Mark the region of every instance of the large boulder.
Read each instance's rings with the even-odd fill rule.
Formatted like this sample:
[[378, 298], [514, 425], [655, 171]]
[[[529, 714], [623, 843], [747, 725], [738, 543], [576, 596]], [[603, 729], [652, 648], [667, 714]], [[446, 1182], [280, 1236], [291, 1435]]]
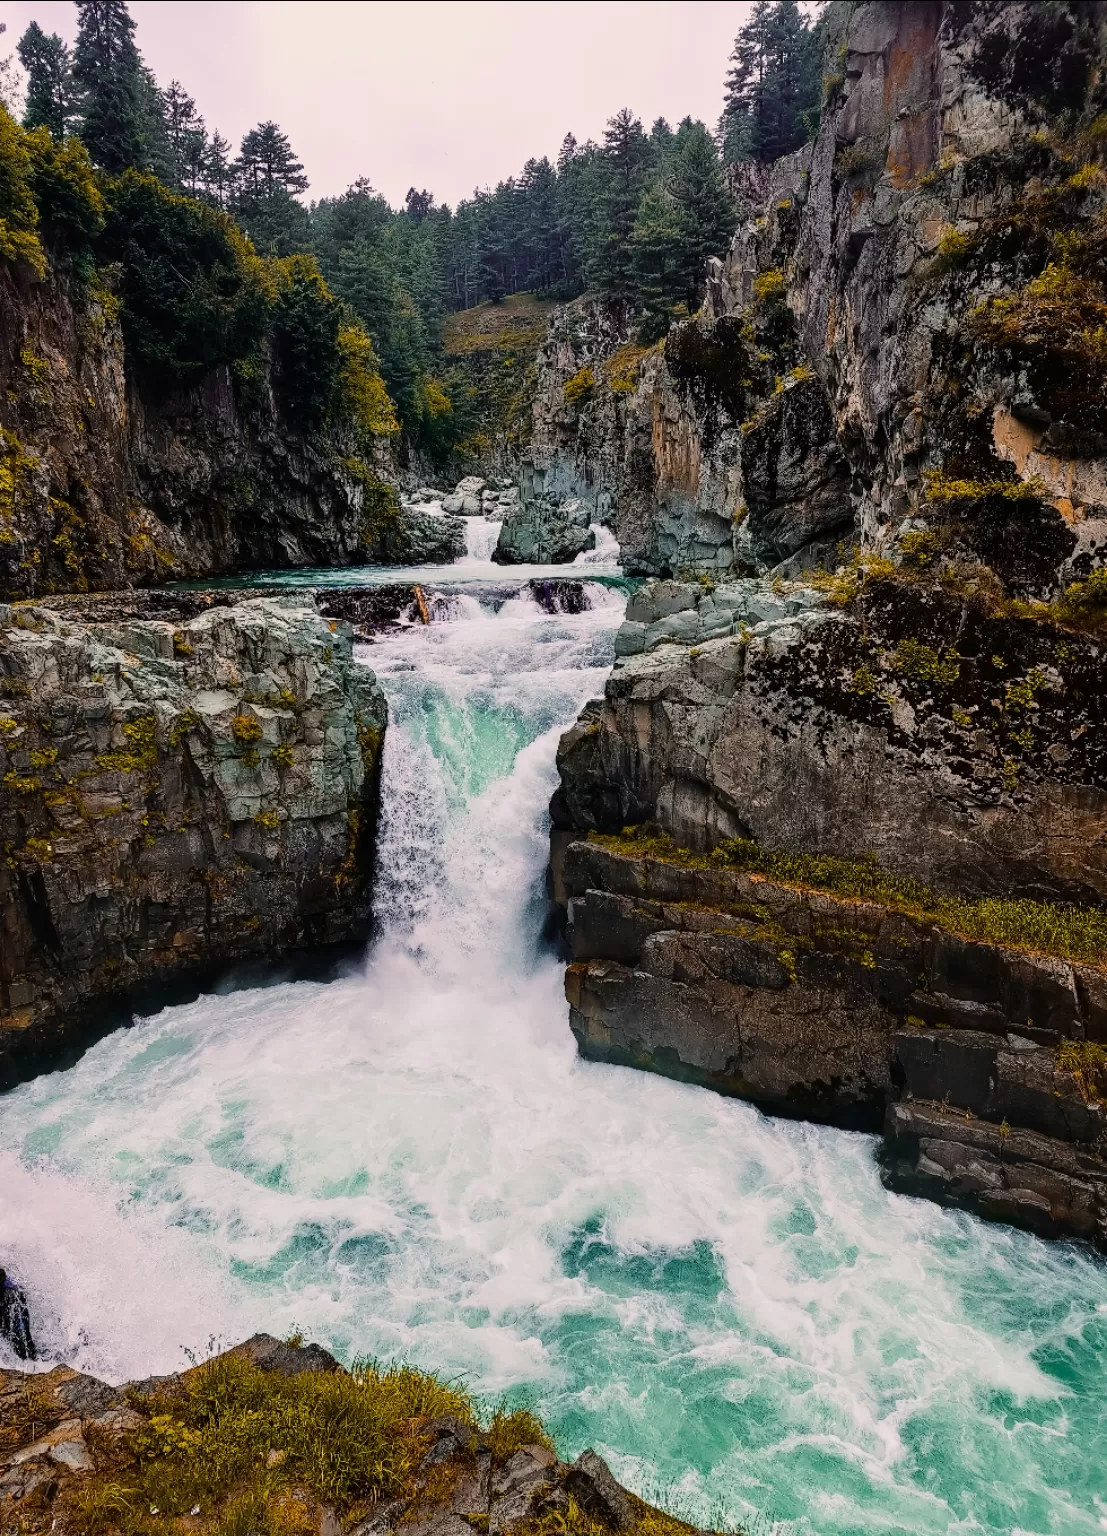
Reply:
[[349, 626], [321, 617], [309, 601], [254, 599], [178, 622], [158, 618], [76, 623], [42, 607], [0, 608], [0, 832], [8, 851], [0, 873], [0, 1078], [10, 1082], [105, 1004], [127, 997], [142, 985], [208, 975], [232, 963], [367, 936], [370, 923], [370, 887], [386, 704], [372, 672], [353, 661]]
[[595, 536], [591, 528], [592, 512], [581, 499], [571, 498], [557, 503], [538, 499], [507, 508], [493, 559], [502, 564], [554, 564], [571, 562], [579, 554], [595, 547]]

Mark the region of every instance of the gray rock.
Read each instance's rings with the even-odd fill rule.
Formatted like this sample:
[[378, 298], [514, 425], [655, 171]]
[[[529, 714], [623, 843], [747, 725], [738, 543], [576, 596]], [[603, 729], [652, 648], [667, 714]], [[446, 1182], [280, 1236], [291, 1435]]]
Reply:
[[298, 1345], [285, 1342], [263, 1333], [258, 1333], [232, 1351], [244, 1357], [261, 1370], [287, 1377], [293, 1377], [307, 1371], [320, 1372], [332, 1372], [340, 1369], [339, 1362], [327, 1351], [317, 1344]]
[[595, 537], [590, 528], [591, 511], [579, 498], [571, 498], [555, 505], [540, 500], [525, 502], [507, 510], [493, 557], [499, 563], [535, 564], [568, 563], [578, 554], [595, 547]]
[[585, 1450], [565, 1475], [565, 1487], [577, 1500], [586, 1513], [600, 1520], [612, 1530], [621, 1531], [628, 1529], [634, 1522], [633, 1510], [626, 1492], [616, 1480], [605, 1462], [593, 1450]]
[[6, 989], [0, 1019], [0, 1080], [31, 1070], [87, 1015], [86, 1010], [152, 981], [211, 975], [229, 963], [367, 935], [385, 701], [370, 670], [354, 662], [348, 626], [321, 618], [309, 599], [254, 599], [203, 611], [194, 619], [80, 623], [29, 607], [0, 625], [0, 661], [10, 692], [0, 703], [0, 830], [11, 852], [0, 874]]

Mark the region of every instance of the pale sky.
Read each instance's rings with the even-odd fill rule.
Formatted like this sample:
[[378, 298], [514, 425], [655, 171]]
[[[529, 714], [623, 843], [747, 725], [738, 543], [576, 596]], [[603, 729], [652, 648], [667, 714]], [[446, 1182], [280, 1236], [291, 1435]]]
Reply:
[[[363, 174], [396, 206], [412, 184], [451, 204], [518, 171], [528, 156], [555, 155], [567, 130], [582, 140], [600, 136], [606, 119], [626, 104], [648, 125], [659, 115], [674, 124], [689, 113], [713, 127], [721, 109], [723, 81], [734, 37], [751, 7], [745, 0], [576, 0], [572, 3], [464, 3], [310, 0], [133, 0], [138, 46], [163, 87], [175, 76], [196, 100], [209, 129], [217, 128], [237, 146], [242, 134], [261, 120], [274, 118], [287, 133], [311, 180], [310, 199], [337, 194]], [[72, 42], [76, 11], [66, 0], [0, 0], [0, 19], [8, 23], [0, 54], [10, 51], [30, 20]]]

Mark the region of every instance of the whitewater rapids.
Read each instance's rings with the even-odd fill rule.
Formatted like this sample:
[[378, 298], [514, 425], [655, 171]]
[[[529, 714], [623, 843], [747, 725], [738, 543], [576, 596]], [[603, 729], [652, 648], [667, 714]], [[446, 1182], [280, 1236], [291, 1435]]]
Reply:
[[253, 988], [168, 1009], [100, 1042], [75, 1066], [28, 1084], [0, 1100], [0, 1253], [33, 1293], [42, 1344], [55, 1356], [113, 1381], [178, 1368], [193, 1353], [255, 1331], [303, 1331], [342, 1355], [399, 1356], [464, 1380], [485, 1401], [509, 1392], [537, 1406], [569, 1455], [594, 1444], [628, 1483], [700, 1521], [759, 1519], [793, 1533], [1089, 1532], [1107, 1529], [1103, 1364], [1107, 1343], [1107, 1269], [1089, 1255], [884, 1191], [871, 1137], [765, 1118], [750, 1106], [660, 1078], [578, 1060], [568, 1027], [561, 966], [542, 944], [548, 804], [558, 735], [604, 684], [623, 598], [593, 583], [590, 612], [548, 616], [522, 596], [493, 614], [468, 599], [450, 621], [411, 629], [364, 650], [390, 700], [377, 904], [382, 933], [366, 960], [338, 981]]

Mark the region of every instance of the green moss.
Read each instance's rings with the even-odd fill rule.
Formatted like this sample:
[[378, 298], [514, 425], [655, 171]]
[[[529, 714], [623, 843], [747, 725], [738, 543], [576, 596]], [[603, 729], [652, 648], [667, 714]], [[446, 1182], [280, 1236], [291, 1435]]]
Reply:
[[235, 716], [231, 723], [232, 734], [238, 743], [246, 745], [255, 743], [261, 740], [263, 736], [263, 729], [261, 723], [255, 716], [242, 713]]
[[127, 750], [97, 754], [96, 761], [101, 768], [125, 773], [147, 771], [155, 767], [157, 759], [156, 730], [156, 718], [152, 713], [125, 723], [122, 729], [129, 746]]
[[5, 774], [3, 780], [5, 787], [13, 793], [24, 795], [34, 793], [42, 789], [42, 783], [39, 778], [32, 776], [25, 776], [13, 770]]
[[567, 403], [573, 405], [586, 405], [591, 398], [595, 388], [595, 378], [594, 371], [589, 365], [577, 371], [564, 385], [564, 398]]
[[1040, 480], [1023, 481], [1017, 480], [975, 480], [951, 477], [943, 469], [933, 469], [924, 474], [925, 495], [928, 501], [937, 503], [973, 500], [991, 496], [1000, 496], [1012, 500], [1037, 499], [1046, 494], [1046, 488]]
[[830, 855], [772, 852], [747, 839], [728, 840], [708, 855], [696, 855], [675, 845], [670, 838], [645, 829], [627, 829], [620, 835], [590, 834], [590, 840], [627, 856], [646, 856], [694, 868], [735, 869], [803, 890], [820, 890], [849, 899], [874, 902], [971, 939], [1017, 949], [1050, 954], [1107, 970], [1107, 909], [1018, 899], [983, 898], [978, 900], [939, 894], [915, 879], [893, 876], [880, 869], [875, 859], [843, 860]]
[[185, 736], [196, 729], [200, 724], [200, 719], [196, 712], [190, 708], [184, 711], [178, 716], [169, 733], [169, 742], [174, 747], [179, 746]]
[[960, 658], [955, 650], [948, 648], [941, 652], [913, 639], [905, 639], [898, 644], [892, 655], [891, 664], [894, 671], [913, 680], [945, 687], [955, 684], [960, 676]]

